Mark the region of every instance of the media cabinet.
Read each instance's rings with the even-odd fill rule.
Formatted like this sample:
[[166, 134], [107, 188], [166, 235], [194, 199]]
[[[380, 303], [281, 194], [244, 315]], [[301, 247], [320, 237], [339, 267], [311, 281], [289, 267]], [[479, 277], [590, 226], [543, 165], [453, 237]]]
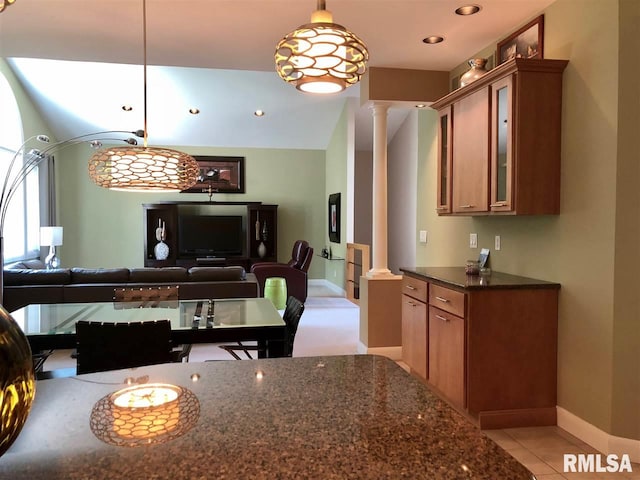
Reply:
[[[184, 266], [188, 268], [193, 266], [218, 264], [243, 266], [247, 272], [254, 263], [265, 261], [277, 261], [277, 205], [264, 204], [260, 202], [192, 201], [168, 201], [143, 205], [144, 251], [144, 267]], [[239, 215], [240, 211], [243, 218], [243, 238], [242, 253], [238, 255], [224, 256], [224, 260], [206, 255], [181, 256], [179, 246], [179, 218], [181, 213], [191, 215], [199, 213], [203, 215]], [[154, 248], [157, 243], [156, 232], [160, 221], [165, 223], [165, 241], [169, 249], [168, 259], [158, 261], [154, 254]], [[259, 246], [262, 241], [267, 250], [263, 258], [259, 254]], [[266, 240], [263, 240], [262, 229], [266, 221], [267, 228]], [[256, 224], [259, 220], [260, 230], [256, 235]]]

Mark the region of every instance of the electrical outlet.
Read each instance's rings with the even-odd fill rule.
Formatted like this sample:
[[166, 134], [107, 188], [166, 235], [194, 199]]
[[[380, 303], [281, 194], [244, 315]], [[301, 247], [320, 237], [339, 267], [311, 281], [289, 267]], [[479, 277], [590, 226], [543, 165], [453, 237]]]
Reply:
[[471, 233], [469, 239], [469, 247], [472, 248], [478, 248], [477, 238], [477, 234], [475, 233]]
[[501, 249], [501, 237], [498, 235], [496, 235], [495, 238], [495, 250], [498, 251]]
[[427, 243], [427, 231], [423, 230], [422, 229], [419, 233], [419, 241], [422, 243]]

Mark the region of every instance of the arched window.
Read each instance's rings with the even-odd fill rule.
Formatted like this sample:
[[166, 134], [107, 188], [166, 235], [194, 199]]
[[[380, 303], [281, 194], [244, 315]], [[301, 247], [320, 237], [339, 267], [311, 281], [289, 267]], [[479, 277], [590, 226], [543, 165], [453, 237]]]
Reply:
[[[4, 232], [0, 232], [4, 238], [4, 256], [6, 262], [29, 258], [37, 258], [39, 254], [39, 225], [40, 227], [38, 169], [34, 169], [11, 198], [4, 225]], [[10, 183], [20, 169], [18, 164], [14, 165], [9, 178], [7, 176], [10, 163], [18, 152], [17, 162], [23, 162], [20, 149], [24, 141], [20, 111], [13, 90], [4, 75], [0, 73], [0, 188], [4, 187], [5, 181]]]

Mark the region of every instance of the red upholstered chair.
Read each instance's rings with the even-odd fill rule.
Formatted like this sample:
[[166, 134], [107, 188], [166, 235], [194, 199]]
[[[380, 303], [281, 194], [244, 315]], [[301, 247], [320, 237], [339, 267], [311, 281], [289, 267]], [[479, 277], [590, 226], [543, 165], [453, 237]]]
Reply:
[[263, 262], [254, 264], [251, 268], [251, 272], [255, 274], [259, 284], [260, 290], [260, 295], [264, 297], [264, 288], [266, 279], [272, 277], [284, 277], [287, 285], [287, 295], [296, 297], [300, 301], [304, 303], [307, 297], [307, 274], [313, 255], [314, 250], [305, 240], [297, 240], [294, 244], [291, 258], [287, 263]]

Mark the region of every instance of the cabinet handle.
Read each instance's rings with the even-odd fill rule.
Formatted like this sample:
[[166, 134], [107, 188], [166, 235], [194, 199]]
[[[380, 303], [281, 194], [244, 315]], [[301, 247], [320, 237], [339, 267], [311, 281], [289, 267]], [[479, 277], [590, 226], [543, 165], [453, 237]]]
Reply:
[[410, 290], [416, 290], [416, 288], [411, 285], [406, 285], [406, 288]]
[[407, 301], [407, 305], [408, 304], [413, 307], [416, 307], [417, 305], [417, 304], [411, 301]]
[[476, 206], [474, 205], [466, 204], [468, 205], [460, 205], [459, 208], [470, 209], [468, 208], [473, 208]]
[[435, 315], [437, 319], [439, 319], [443, 321], [447, 322], [450, 320], [440, 315]]
[[449, 300], [445, 298], [438, 296], [435, 297], [435, 298], [440, 301], [445, 303], [449, 303]]
[[507, 203], [505, 202], [498, 202], [496, 203], [488, 205], [491, 207], [502, 207], [507, 205]]

